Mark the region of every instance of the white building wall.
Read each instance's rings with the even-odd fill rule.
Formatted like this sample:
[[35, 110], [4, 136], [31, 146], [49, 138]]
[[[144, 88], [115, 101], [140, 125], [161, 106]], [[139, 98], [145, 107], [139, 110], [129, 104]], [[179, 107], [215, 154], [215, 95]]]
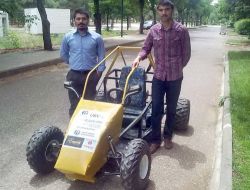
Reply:
[[[46, 8], [47, 17], [50, 23], [50, 31], [52, 34], [55, 33], [66, 33], [70, 28], [70, 10], [68, 9], [56, 9]], [[26, 32], [30, 32], [32, 34], [42, 34], [42, 25], [41, 18], [39, 12], [37, 8], [30, 8], [24, 10], [25, 15], [36, 15], [38, 18], [38, 20], [36, 20], [36, 24], [32, 24], [29, 31], [27, 26], [24, 28], [26, 28]]]

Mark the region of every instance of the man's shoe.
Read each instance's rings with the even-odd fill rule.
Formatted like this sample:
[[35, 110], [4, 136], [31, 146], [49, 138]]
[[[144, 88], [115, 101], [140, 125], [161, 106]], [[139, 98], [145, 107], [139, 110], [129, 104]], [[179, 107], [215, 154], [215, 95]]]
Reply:
[[164, 147], [167, 149], [172, 149], [173, 148], [173, 144], [171, 139], [164, 139]]
[[160, 144], [152, 143], [149, 148], [150, 153], [153, 154], [155, 153], [160, 146]]

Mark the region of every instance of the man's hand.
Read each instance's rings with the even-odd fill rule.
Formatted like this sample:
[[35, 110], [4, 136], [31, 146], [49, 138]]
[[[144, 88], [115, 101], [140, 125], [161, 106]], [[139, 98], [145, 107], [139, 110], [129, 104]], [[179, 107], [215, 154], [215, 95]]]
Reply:
[[133, 62], [132, 67], [133, 68], [137, 67], [138, 65], [139, 67], [139, 62], [141, 61], [141, 57], [139, 56], [137, 56]]

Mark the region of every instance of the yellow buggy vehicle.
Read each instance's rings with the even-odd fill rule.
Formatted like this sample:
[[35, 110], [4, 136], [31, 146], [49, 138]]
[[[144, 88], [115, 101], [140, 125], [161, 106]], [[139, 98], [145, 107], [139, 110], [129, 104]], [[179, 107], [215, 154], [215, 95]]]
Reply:
[[[151, 101], [150, 96], [151, 80], [148, 80], [153, 73], [140, 67], [134, 68], [127, 66], [123, 54], [123, 50], [137, 50], [140, 48], [118, 46], [101, 62], [88, 74], [85, 86], [82, 95], [74, 89], [74, 85], [70, 80], [64, 83], [65, 88], [74, 91], [79, 98], [79, 102], [70, 122], [65, 134], [58, 128], [53, 126], [43, 127], [35, 131], [28, 143], [26, 153], [28, 163], [35, 172], [42, 174], [50, 173], [55, 169], [65, 174], [67, 178], [75, 180], [76, 179], [91, 182], [95, 182], [96, 177], [100, 175], [120, 175], [123, 187], [127, 190], [135, 190], [145, 189], [148, 185], [151, 166], [151, 157], [147, 141], [151, 133]], [[94, 72], [96, 68], [106, 60], [115, 53], [112, 63], [107, 66], [106, 72], [99, 82], [97, 88], [97, 95], [90, 100], [85, 99], [84, 96], [89, 77]], [[177, 108], [177, 116], [176, 129], [186, 129], [189, 121], [190, 107], [190, 102], [186, 99], [180, 99]], [[125, 66], [114, 67], [119, 54], [122, 56]], [[151, 66], [155, 66], [151, 55], [148, 57]]]

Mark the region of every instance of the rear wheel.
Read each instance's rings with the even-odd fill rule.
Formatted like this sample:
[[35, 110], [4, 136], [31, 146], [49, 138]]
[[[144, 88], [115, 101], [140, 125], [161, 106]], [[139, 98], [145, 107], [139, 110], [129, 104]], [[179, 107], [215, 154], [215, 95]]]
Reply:
[[54, 166], [56, 161], [64, 138], [64, 134], [62, 132], [59, 128], [52, 126], [48, 126], [50, 127], [43, 127], [35, 131], [28, 143], [26, 150], [26, 154], [28, 163], [33, 170], [37, 173], [44, 174], [52, 172], [54, 170]]
[[179, 98], [177, 105], [176, 112], [176, 121], [174, 129], [179, 130], [187, 130], [189, 122], [190, 112], [190, 101], [187, 99], [183, 98]]
[[151, 167], [151, 156], [147, 142], [142, 139], [135, 139], [131, 141], [130, 141], [128, 145], [125, 149], [121, 163], [121, 168], [120, 170], [122, 183], [123, 187], [127, 190], [141, 190], [146, 188], [148, 184]]

